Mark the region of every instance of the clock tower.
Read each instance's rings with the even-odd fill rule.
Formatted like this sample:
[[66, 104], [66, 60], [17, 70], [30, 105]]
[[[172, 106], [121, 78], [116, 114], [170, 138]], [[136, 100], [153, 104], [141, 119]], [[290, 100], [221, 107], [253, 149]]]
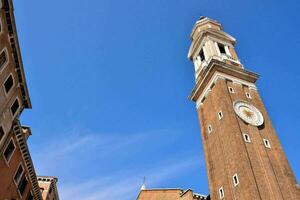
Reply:
[[189, 98], [196, 103], [201, 129], [201, 133], [205, 155], [209, 184], [211, 200], [223, 199], [254, 200], [300, 200], [300, 194], [295, 177], [282, 148], [255, 84], [259, 76], [255, 73], [246, 70], [239, 60], [234, 48], [236, 40], [224, 31], [220, 23], [214, 20], [202, 16], [196, 23], [191, 34], [191, 46], [187, 57], [193, 61], [195, 69], [195, 86]]

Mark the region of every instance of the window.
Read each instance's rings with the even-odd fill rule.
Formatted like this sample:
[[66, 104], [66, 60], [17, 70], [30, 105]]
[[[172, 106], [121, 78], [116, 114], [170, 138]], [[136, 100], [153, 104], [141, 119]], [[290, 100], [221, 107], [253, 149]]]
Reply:
[[222, 111], [219, 111], [218, 115], [219, 119], [222, 119], [223, 118], [223, 114]]
[[211, 125], [208, 125], [208, 133], [211, 133], [213, 130]]
[[251, 93], [246, 92], [246, 97], [250, 99], [252, 98], [250, 94]]
[[7, 95], [13, 86], [14, 84], [14, 81], [12, 75], [9, 75], [9, 76], [6, 80], [4, 84], [4, 88]]
[[28, 181], [26, 177], [24, 175], [23, 178], [18, 185], [18, 189], [21, 195], [22, 197], [23, 195], [23, 194], [26, 188]]
[[19, 184], [21, 178], [23, 174], [24, 170], [21, 164], [20, 164], [19, 168], [18, 168], [14, 177], [14, 180], [16, 184]]
[[5, 133], [2, 126], [0, 126], [0, 142], [1, 142], [5, 134]]
[[234, 93], [234, 89], [232, 87], [228, 87], [230, 93]]
[[251, 140], [249, 135], [247, 134], [243, 134], [244, 140], [245, 142], [250, 143], [251, 143]]
[[14, 117], [15, 115], [18, 110], [20, 105], [19, 106], [19, 102], [18, 97], [14, 102], [12, 106], [11, 107], [11, 112]]
[[218, 46], [221, 54], [226, 54], [225, 46], [223, 44], [219, 43], [218, 42]]
[[263, 139], [265, 147], [270, 148], [271, 148], [271, 146], [269, 140], [265, 139]]
[[219, 188], [219, 198], [221, 199], [225, 198], [223, 197], [225, 196], [223, 187]]
[[203, 49], [201, 49], [199, 53], [199, 54], [201, 61], [204, 61], [205, 59], [205, 57]]
[[5, 50], [3, 50], [0, 54], [0, 70], [2, 68], [7, 61], [7, 56]]
[[6, 161], [9, 162], [14, 152], [15, 148], [15, 146], [12, 140], [11, 139], [5, 150], [3, 154], [5, 158]]
[[238, 175], [236, 174], [234, 175], [233, 176], [233, 184], [235, 188], [239, 183]]

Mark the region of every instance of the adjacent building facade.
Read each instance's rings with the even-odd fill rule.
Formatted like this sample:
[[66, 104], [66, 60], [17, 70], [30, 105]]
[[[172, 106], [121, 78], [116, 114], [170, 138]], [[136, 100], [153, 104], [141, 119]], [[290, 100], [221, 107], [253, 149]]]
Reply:
[[222, 25], [216, 21], [202, 16], [196, 23], [191, 34], [191, 45], [189, 50], [188, 57], [194, 64], [195, 70], [195, 86], [189, 98], [196, 103], [201, 129], [201, 134], [205, 156], [210, 195], [206, 197], [202, 195], [195, 196], [193, 192], [176, 189], [165, 189], [147, 190], [143, 186], [137, 199], [142, 200], [179, 200], [183, 199], [192, 200], [196, 199], [229, 200], [300, 200], [300, 191], [293, 172], [289, 164], [255, 84], [259, 77], [258, 74], [246, 70], [240, 61], [234, 48], [236, 40], [224, 31]]
[[46, 176], [38, 176], [38, 180], [39, 186], [42, 196], [43, 200], [59, 200], [58, 192], [57, 188], [57, 184], [56, 186], [58, 179], [56, 177]]
[[186, 190], [178, 189], [145, 189], [145, 188], [141, 190], [137, 198], [137, 200], [210, 200], [210, 198], [204, 195], [199, 194], [195, 193], [191, 190], [190, 189]]
[[13, 10], [13, 5], [12, 0], [0, 0], [0, 86], [0, 170], [0, 200], [42, 200], [42, 192], [41, 194], [38, 181], [27, 144], [27, 138], [31, 135], [31, 131], [29, 127], [22, 126], [19, 121], [19, 117], [24, 109], [31, 109], [31, 104], [25, 78], [21, 55], [18, 40]]

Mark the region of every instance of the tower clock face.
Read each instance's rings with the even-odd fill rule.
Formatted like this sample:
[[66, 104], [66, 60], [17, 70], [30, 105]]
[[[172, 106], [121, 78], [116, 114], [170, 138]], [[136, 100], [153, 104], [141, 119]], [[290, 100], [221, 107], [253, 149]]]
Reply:
[[236, 113], [242, 120], [251, 125], [256, 126], [260, 126], [263, 124], [264, 120], [263, 116], [259, 110], [254, 106], [244, 101], [235, 101], [233, 105]]

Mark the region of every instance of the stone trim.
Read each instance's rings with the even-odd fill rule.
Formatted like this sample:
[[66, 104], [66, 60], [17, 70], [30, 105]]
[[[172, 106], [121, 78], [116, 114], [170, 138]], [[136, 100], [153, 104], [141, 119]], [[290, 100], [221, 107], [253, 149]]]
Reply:
[[251, 89], [257, 90], [257, 87], [253, 83], [246, 81], [243, 80], [226, 74], [218, 72], [215, 72], [214, 76], [212, 77], [210, 81], [207, 85], [202, 93], [199, 97], [196, 102], [196, 107], [199, 108], [203, 103], [203, 99], [205, 99], [212, 90], [211, 89], [212, 85], [216, 84], [216, 83], [219, 79], [226, 80], [224, 79], [230, 80], [234, 83], [245, 85], [246, 85]]
[[217, 72], [225, 74], [224, 76], [227, 76], [234, 80], [242, 80], [240, 81], [234, 81], [242, 84], [242, 82], [254, 84], [259, 77], [259, 75], [249, 71], [245, 70], [242, 68], [221, 61], [217, 59], [211, 59], [208, 65], [203, 69], [199, 75], [199, 76], [196, 81], [196, 84], [191, 93], [189, 97], [190, 100], [197, 101], [199, 97], [203, 92], [213, 77], [213, 75]]
[[40, 189], [38, 184], [37, 177], [35, 171], [30, 154], [28, 148], [26, 140], [22, 132], [22, 128], [19, 121], [16, 121], [13, 126], [13, 132], [15, 133], [18, 145], [24, 162], [24, 167], [27, 172], [29, 176], [28, 175], [29, 180], [32, 185], [33, 189], [32, 187], [33, 196], [35, 200], [42, 200], [42, 195], [41, 197]]
[[23, 103], [26, 109], [27, 108], [31, 108], [31, 103], [27, 86], [25, 78], [21, 54], [19, 45], [18, 38], [16, 31], [16, 26], [13, 11], [13, 7], [12, 0], [4, 0], [3, 6], [5, 13], [6, 24], [8, 31], [8, 36], [10, 44], [12, 50], [12, 54], [18, 81], [19, 81], [21, 90]]

